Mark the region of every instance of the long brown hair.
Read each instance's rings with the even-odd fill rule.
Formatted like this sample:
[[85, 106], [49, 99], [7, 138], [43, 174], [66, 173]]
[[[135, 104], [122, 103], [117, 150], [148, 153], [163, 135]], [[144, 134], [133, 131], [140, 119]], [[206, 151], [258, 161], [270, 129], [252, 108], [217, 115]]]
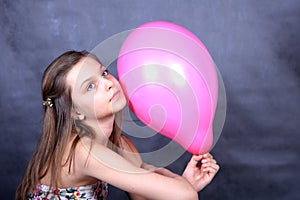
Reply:
[[[70, 169], [75, 153], [75, 148], [80, 138], [76, 131], [75, 124], [71, 116], [72, 103], [71, 90], [66, 83], [66, 75], [72, 68], [76, 64], [83, 58], [90, 56], [100, 63], [96, 56], [86, 51], [69, 51], [64, 53], [54, 60], [47, 68], [44, 73], [42, 81], [42, 96], [43, 100], [51, 99], [52, 106], [44, 106], [44, 114], [41, 137], [34, 153], [28, 164], [26, 172], [22, 181], [18, 187], [16, 193], [16, 200], [27, 199], [29, 194], [34, 191], [42, 178], [45, 177], [50, 171], [51, 177], [50, 188], [53, 187], [57, 189], [58, 177], [60, 177], [61, 168], [62, 168], [63, 153], [66, 149], [66, 144], [70, 141], [72, 134], [77, 134], [73, 142], [67, 161]], [[113, 132], [110, 138], [111, 142], [117, 146], [119, 146], [120, 130], [116, 123], [114, 123]]]

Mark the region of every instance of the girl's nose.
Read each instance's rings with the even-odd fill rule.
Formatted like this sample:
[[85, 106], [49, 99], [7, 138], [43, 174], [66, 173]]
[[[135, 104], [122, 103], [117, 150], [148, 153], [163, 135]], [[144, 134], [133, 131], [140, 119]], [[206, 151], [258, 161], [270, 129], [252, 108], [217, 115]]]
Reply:
[[102, 77], [100, 80], [103, 85], [104, 89], [108, 91], [109, 90], [114, 86], [114, 85], [113, 81], [105, 77]]

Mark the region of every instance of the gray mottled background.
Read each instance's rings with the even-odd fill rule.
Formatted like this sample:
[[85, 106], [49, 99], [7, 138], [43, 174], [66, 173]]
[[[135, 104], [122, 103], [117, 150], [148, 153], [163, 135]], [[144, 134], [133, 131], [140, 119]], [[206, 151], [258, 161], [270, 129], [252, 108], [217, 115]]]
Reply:
[[[138, 26], [149, 21], [162, 20], [174, 22], [188, 28], [202, 40], [212, 55], [223, 77], [228, 99], [228, 108], [224, 131], [212, 152], [222, 168], [211, 184], [199, 194], [200, 199], [245, 200], [290, 200], [299, 199], [300, 167], [300, 110], [299, 106], [300, 98], [300, 0], [217, 0], [213, 1], [197, 0], [162, 0], [62, 1], [38, 1], [0, 0], [0, 68], [0, 125], [1, 129], [0, 190], [0, 199], [13, 199], [15, 190], [25, 170], [28, 160], [34, 149], [39, 137], [42, 114], [40, 87], [42, 72], [53, 59], [64, 51], [72, 49], [80, 50], [84, 49], [91, 50], [102, 41], [115, 34]], [[167, 168], [181, 174], [190, 155], [187, 153]], [[126, 199], [126, 195], [117, 189], [110, 189], [110, 199]], [[156, 145], [147, 140], [137, 142], [137, 147]]]

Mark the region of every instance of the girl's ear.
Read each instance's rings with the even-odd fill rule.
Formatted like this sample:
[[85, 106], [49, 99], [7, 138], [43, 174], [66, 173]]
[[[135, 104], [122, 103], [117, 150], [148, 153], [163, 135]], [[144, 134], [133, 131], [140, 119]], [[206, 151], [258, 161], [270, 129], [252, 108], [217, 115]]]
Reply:
[[72, 110], [72, 118], [75, 120], [80, 120], [81, 121], [85, 119], [85, 115], [79, 112], [74, 110], [73, 108]]

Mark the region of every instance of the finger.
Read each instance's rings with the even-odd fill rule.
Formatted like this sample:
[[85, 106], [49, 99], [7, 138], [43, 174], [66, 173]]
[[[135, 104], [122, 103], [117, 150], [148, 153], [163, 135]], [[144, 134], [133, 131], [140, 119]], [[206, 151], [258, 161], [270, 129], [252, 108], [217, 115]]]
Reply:
[[215, 167], [212, 166], [208, 166], [210, 167], [206, 167], [201, 170], [205, 173], [212, 173], [210, 174], [214, 175], [218, 172], [219, 168], [218, 166], [213, 166]]
[[211, 158], [205, 158], [201, 160], [202, 165], [203, 164], [208, 163], [215, 163], [216, 164], [217, 163], [216, 160], [215, 160]]
[[201, 159], [202, 159], [202, 155], [193, 155], [190, 160], [189, 163], [189, 165], [196, 166]]
[[216, 160], [212, 159], [207, 159], [203, 161], [202, 164], [218, 164]]
[[[213, 166], [219, 166], [218, 165], [215, 160], [208, 160], [204, 161], [201, 165], [202, 168], [211, 166], [215, 167]], [[216, 167], [217, 168], [219, 167]]]
[[200, 161], [203, 157], [203, 155], [193, 155], [192, 158], [197, 161]]
[[209, 153], [205, 153], [207, 154], [203, 154], [203, 158], [213, 158], [213, 156]]
[[215, 164], [210, 164], [212, 165], [203, 166], [202, 171], [204, 172], [208, 171], [213, 170], [216, 172], [220, 169], [219, 165]]

